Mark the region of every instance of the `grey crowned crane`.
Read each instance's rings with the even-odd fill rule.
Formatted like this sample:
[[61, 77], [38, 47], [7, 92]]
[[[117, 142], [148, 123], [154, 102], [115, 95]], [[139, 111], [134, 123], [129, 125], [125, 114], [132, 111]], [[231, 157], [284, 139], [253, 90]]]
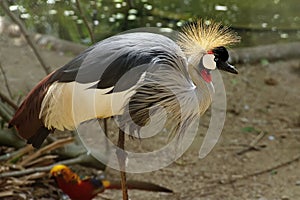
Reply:
[[[178, 40], [174, 41], [163, 35], [143, 32], [129, 33], [113, 36], [97, 43], [87, 49], [67, 64], [42, 79], [31, 91], [24, 100], [10, 122], [10, 126], [15, 126], [21, 137], [26, 139], [28, 143], [38, 148], [49, 134], [55, 130], [73, 130], [81, 123], [88, 120], [98, 118], [106, 118], [114, 116], [124, 116], [124, 126], [129, 116], [135, 125], [128, 130], [134, 131], [148, 123], [150, 117], [149, 109], [163, 106], [169, 114], [168, 116], [175, 124], [173, 131], [183, 134], [184, 128], [178, 132], [178, 128], [190, 123], [195, 117], [203, 114], [212, 102], [211, 93], [213, 89], [211, 74], [212, 70], [218, 69], [237, 74], [237, 70], [227, 62], [229, 57], [226, 46], [239, 42], [239, 37], [226, 27], [222, 27], [220, 23], [213, 22], [208, 26], [201, 20], [189, 25], [185, 26], [179, 34]], [[125, 172], [121, 173], [124, 199], [128, 199]], [[120, 127], [118, 146], [124, 148], [124, 131]], [[119, 157], [121, 169], [125, 171], [125, 161], [120, 153]], [[177, 103], [186, 105], [184, 109], [180, 109]], [[197, 98], [197, 105], [195, 105], [193, 97]]]

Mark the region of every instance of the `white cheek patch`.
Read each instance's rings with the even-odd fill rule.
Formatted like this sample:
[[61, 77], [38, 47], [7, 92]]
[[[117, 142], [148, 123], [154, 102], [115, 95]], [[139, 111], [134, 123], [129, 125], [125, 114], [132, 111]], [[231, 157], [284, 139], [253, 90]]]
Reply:
[[208, 69], [212, 70], [216, 69], [216, 62], [214, 60], [215, 56], [212, 54], [205, 54], [202, 59], [202, 62], [204, 63], [202, 63], [205, 68]]

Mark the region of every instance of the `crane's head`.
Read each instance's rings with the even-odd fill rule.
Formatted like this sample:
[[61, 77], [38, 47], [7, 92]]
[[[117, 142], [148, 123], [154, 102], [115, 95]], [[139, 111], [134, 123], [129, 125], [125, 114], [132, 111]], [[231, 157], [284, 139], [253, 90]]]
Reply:
[[236, 68], [230, 64], [228, 62], [229, 55], [227, 50], [224, 46], [220, 46], [213, 49], [204, 54], [201, 58], [197, 67], [199, 72], [201, 76], [206, 82], [210, 82], [211, 80], [210, 72], [213, 70], [217, 69], [225, 71], [236, 74], [238, 74], [238, 72]]
[[231, 65], [227, 62], [229, 58], [229, 54], [227, 50], [224, 46], [220, 46], [213, 49], [212, 52], [214, 56], [214, 60], [216, 64], [217, 69], [223, 70], [231, 73], [238, 74], [238, 72], [235, 67]]
[[206, 23], [200, 20], [184, 27], [182, 32], [179, 35], [179, 39], [178, 43], [186, 55], [189, 63], [198, 71], [203, 79], [207, 82], [211, 82], [210, 71], [217, 69], [225, 71], [232, 73], [237, 74], [238, 72], [235, 67], [228, 63], [229, 55], [228, 50], [224, 47], [238, 42], [239, 42], [240, 38], [227, 27], [224, 27], [219, 23], [212, 22]]

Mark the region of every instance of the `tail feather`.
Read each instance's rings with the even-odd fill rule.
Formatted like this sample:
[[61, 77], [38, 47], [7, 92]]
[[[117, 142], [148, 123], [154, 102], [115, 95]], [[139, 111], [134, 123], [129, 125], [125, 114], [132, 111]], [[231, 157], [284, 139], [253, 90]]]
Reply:
[[42, 121], [39, 117], [42, 102], [50, 84], [54, 81], [51, 80], [53, 73], [46, 77], [28, 94], [23, 102], [16, 112], [15, 114], [9, 123], [9, 127], [15, 126], [19, 133], [21, 137], [28, 140], [28, 143], [33, 144], [34, 147], [40, 147], [42, 143], [47, 136], [51, 131], [46, 128], [45, 127]]
[[28, 138], [27, 142], [28, 144], [32, 144], [32, 146], [36, 148], [40, 148], [44, 140], [46, 139], [50, 132], [47, 128], [43, 127], [40, 127], [37, 132], [38, 133], [34, 135], [29, 138]]
[[[160, 192], [173, 193], [173, 191], [169, 189], [152, 183], [140, 181], [130, 180], [128, 180], [127, 183], [128, 189], [134, 189], [147, 191]], [[119, 181], [110, 181], [109, 180], [110, 184], [106, 189], [121, 189], [121, 182]]]

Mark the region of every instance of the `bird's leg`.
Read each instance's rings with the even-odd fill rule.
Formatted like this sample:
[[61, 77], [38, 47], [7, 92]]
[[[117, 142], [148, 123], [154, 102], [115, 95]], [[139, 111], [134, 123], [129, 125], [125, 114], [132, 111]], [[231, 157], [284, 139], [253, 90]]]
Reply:
[[104, 118], [103, 121], [104, 129], [104, 133], [106, 137], [105, 140], [105, 148], [106, 146], [105, 151], [106, 149], [105, 155], [109, 155], [109, 148], [110, 150], [108, 140], [109, 140], [108, 137], [108, 123], [107, 125], [108, 121], [108, 118]]
[[121, 180], [122, 192], [123, 196], [123, 200], [128, 200], [128, 192], [126, 178], [126, 174], [125, 169], [127, 156], [124, 150], [125, 140], [125, 133], [119, 127], [119, 131], [118, 146], [119, 148], [116, 153], [118, 158], [120, 168]]
[[105, 136], [108, 137], [108, 128], [107, 124], [108, 118], [104, 118], [103, 120], [104, 130]]

